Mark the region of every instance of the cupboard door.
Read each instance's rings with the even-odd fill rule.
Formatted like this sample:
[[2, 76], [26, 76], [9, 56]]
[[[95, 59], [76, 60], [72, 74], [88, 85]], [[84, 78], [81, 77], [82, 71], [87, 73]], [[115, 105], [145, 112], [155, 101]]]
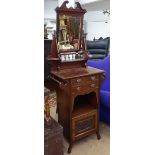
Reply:
[[97, 112], [96, 110], [92, 112], [89, 113], [89, 114], [78, 116], [80, 117], [76, 117], [72, 119], [72, 130], [73, 132], [72, 137], [73, 141], [76, 140], [77, 140], [88, 135], [92, 134], [97, 128]]

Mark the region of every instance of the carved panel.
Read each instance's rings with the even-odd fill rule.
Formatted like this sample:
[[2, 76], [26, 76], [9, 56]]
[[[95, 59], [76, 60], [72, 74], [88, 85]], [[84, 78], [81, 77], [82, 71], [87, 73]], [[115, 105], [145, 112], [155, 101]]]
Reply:
[[96, 124], [97, 118], [97, 112], [98, 111], [94, 110], [92, 112], [82, 115], [76, 117], [72, 119], [72, 128], [73, 132], [72, 137], [73, 142], [75, 140], [77, 140], [85, 136], [90, 134], [91, 133], [96, 131], [97, 127], [97, 122]]
[[79, 121], [76, 123], [76, 130], [77, 134], [86, 130], [92, 129], [94, 126], [93, 122], [93, 118], [90, 118], [90, 119]]

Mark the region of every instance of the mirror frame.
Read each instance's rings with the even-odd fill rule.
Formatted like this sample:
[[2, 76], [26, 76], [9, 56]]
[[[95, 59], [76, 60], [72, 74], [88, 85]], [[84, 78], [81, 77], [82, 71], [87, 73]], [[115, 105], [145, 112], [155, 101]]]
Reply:
[[[57, 7], [55, 10], [57, 14], [56, 27], [56, 33], [57, 31], [56, 35], [57, 43], [59, 39], [60, 20], [59, 17], [62, 15], [77, 17], [77, 16], [80, 17], [80, 21], [81, 25], [80, 23], [81, 27], [78, 29], [80, 29], [79, 32], [79, 48], [77, 50], [73, 49], [71, 50], [73, 51], [77, 51], [81, 50], [82, 39], [83, 31], [83, 21], [84, 15], [86, 12], [86, 10], [82, 8], [79, 2], [75, 2], [76, 6], [75, 8], [71, 7], [69, 8], [68, 9], [66, 5], [70, 2], [68, 1], [64, 1], [62, 5], [60, 6], [62, 7]], [[66, 49], [65, 51], [70, 51]], [[58, 50], [59, 52], [59, 49]]]

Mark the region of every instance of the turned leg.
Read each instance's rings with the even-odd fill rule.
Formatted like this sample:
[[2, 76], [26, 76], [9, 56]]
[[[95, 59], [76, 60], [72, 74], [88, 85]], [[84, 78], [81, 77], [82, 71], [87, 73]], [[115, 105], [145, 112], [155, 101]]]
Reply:
[[70, 154], [72, 149], [73, 144], [71, 143], [70, 142], [68, 150], [68, 154]]
[[101, 137], [99, 131], [96, 132], [97, 138], [98, 140], [102, 138]]

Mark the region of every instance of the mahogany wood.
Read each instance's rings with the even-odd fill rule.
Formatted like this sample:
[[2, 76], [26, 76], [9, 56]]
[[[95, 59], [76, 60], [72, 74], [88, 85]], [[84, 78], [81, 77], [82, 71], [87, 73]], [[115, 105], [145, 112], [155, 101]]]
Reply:
[[94, 68], [88, 67], [84, 68], [79, 68], [75, 70], [73, 69], [69, 69], [58, 71], [51, 71], [51, 82], [56, 85], [57, 85], [58, 118], [59, 123], [63, 126], [63, 133], [64, 135], [68, 140], [70, 144], [68, 151], [68, 153], [72, 151], [71, 150], [73, 143], [74, 142], [91, 134], [92, 134], [96, 133], [97, 135], [98, 140], [100, 136], [99, 133], [99, 94], [100, 84], [102, 80], [102, 75], [103, 71]]
[[[67, 8], [66, 4], [70, 2], [66, 1], [64, 1], [60, 8], [59, 6], [55, 9], [57, 14], [57, 29], [56, 31], [57, 33], [53, 35], [53, 39], [51, 47], [51, 51], [50, 54], [47, 59], [50, 65], [52, 70], [60, 70], [73, 68], [86, 67], [85, 64], [88, 59], [88, 51], [87, 53], [85, 46], [86, 48], [85, 41], [85, 36], [83, 30], [83, 21], [84, 15], [86, 12], [86, 10], [82, 8], [79, 2], [76, 2], [76, 8], [71, 8], [73, 7]], [[58, 49], [58, 37], [60, 25], [60, 22], [59, 15], [64, 15], [69, 16], [80, 17], [80, 25], [81, 25], [79, 29], [79, 49], [71, 50], [66, 50], [66, 54], [67, 53], [74, 51], [77, 53], [79, 52], [77, 51], [81, 51], [85, 54], [83, 54], [83, 59], [80, 60], [78, 59], [68, 62], [62, 62], [60, 56]], [[62, 53], [64, 53], [63, 51]]]
[[[52, 43], [51, 53], [48, 58], [49, 64], [51, 65], [50, 80], [51, 84], [47, 83], [49, 87], [54, 87], [57, 93], [57, 101], [58, 121], [63, 127], [63, 134], [69, 142], [68, 154], [70, 153], [74, 142], [92, 134], [96, 133], [98, 139], [100, 139], [99, 128], [99, 106], [100, 108], [99, 99], [99, 95], [100, 85], [105, 76], [103, 76], [103, 71], [101, 70], [85, 66], [88, 59], [88, 54], [86, 50], [85, 41], [85, 35], [82, 29], [83, 23], [83, 17], [86, 10], [81, 7], [80, 3], [76, 2], [77, 6], [75, 9], [71, 8], [67, 8], [66, 5], [69, 1], [65, 1], [60, 8], [58, 7], [56, 8], [57, 16], [57, 33], [54, 37]], [[73, 61], [65, 62], [61, 61], [59, 52], [57, 48], [58, 33], [59, 27], [59, 17], [60, 13], [61, 15], [80, 16], [81, 18], [80, 41], [80, 52], [82, 51], [83, 55], [83, 59], [77, 59]], [[74, 51], [72, 50], [68, 50], [67, 54]], [[74, 52], [78, 52], [76, 49]]]

